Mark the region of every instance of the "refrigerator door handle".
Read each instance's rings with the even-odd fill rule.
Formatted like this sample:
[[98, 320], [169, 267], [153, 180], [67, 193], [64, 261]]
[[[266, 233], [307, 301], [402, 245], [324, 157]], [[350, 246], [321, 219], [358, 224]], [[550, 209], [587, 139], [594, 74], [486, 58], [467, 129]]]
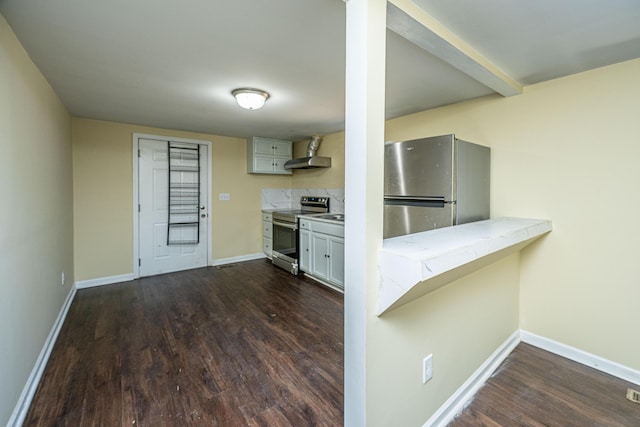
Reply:
[[390, 195], [385, 195], [384, 198], [386, 200], [392, 200], [403, 201], [401, 200], [410, 201], [440, 201], [445, 202], [445, 196], [412, 196]]
[[405, 206], [424, 207], [443, 208], [447, 204], [454, 204], [455, 202], [444, 201], [444, 197], [440, 198], [422, 198], [400, 197], [385, 197], [384, 201], [384, 205], [391, 206]]

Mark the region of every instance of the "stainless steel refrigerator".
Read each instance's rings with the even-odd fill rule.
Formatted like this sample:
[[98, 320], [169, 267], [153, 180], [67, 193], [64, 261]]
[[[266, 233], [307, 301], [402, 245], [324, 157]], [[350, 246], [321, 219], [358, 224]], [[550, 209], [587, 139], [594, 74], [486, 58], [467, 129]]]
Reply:
[[489, 218], [490, 192], [490, 148], [461, 140], [452, 134], [400, 142], [390, 142], [385, 144], [384, 221], [384, 237], [387, 238], [476, 221]]

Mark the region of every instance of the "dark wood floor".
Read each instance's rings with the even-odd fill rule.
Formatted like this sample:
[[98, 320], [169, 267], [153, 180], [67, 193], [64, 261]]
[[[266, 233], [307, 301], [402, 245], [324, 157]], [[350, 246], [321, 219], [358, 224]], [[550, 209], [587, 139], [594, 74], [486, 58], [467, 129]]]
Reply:
[[225, 268], [213, 267], [141, 279], [137, 281], [78, 291], [56, 343], [26, 419], [24, 426], [292, 426], [340, 426], [343, 422], [343, 296], [308, 279], [295, 277], [270, 265], [263, 259]]
[[449, 426], [454, 427], [481, 426], [560, 426], [565, 427], [614, 426], [635, 427], [640, 426], [640, 405], [625, 399], [628, 386], [638, 391], [639, 387], [580, 364], [529, 345], [521, 343], [508, 357], [465, 409]]
[[[295, 277], [268, 264], [264, 259], [224, 268], [208, 268], [141, 279], [137, 281], [78, 291], [59, 336], [26, 419], [24, 426], [341, 426], [343, 422], [343, 296], [308, 279]], [[626, 400], [626, 387], [640, 388], [582, 365], [525, 344], [520, 344], [450, 426], [455, 427], [478, 426], [640, 426], [640, 405]]]

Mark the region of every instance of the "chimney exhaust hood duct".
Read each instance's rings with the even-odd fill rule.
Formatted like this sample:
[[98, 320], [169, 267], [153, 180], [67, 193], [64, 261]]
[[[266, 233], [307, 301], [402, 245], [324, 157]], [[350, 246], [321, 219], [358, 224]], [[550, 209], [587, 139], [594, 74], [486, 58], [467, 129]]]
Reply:
[[319, 136], [312, 136], [306, 151], [306, 157], [289, 160], [284, 165], [284, 169], [300, 169], [323, 168], [327, 168], [331, 166], [331, 158], [327, 157], [317, 156], [316, 153], [323, 138]]

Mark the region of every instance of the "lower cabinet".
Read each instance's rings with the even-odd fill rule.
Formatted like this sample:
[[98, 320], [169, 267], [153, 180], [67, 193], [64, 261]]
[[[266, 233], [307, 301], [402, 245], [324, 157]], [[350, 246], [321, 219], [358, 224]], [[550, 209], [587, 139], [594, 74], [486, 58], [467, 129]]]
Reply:
[[344, 240], [343, 238], [317, 233], [313, 233], [311, 238], [312, 266], [312, 275], [332, 283], [343, 285], [344, 281]]
[[262, 214], [263, 222], [263, 251], [270, 260], [272, 257], [272, 214], [263, 212]]
[[300, 224], [300, 266], [301, 270], [319, 279], [334, 285], [342, 289], [344, 288], [344, 224], [329, 223], [319, 220], [313, 220], [301, 219]]

